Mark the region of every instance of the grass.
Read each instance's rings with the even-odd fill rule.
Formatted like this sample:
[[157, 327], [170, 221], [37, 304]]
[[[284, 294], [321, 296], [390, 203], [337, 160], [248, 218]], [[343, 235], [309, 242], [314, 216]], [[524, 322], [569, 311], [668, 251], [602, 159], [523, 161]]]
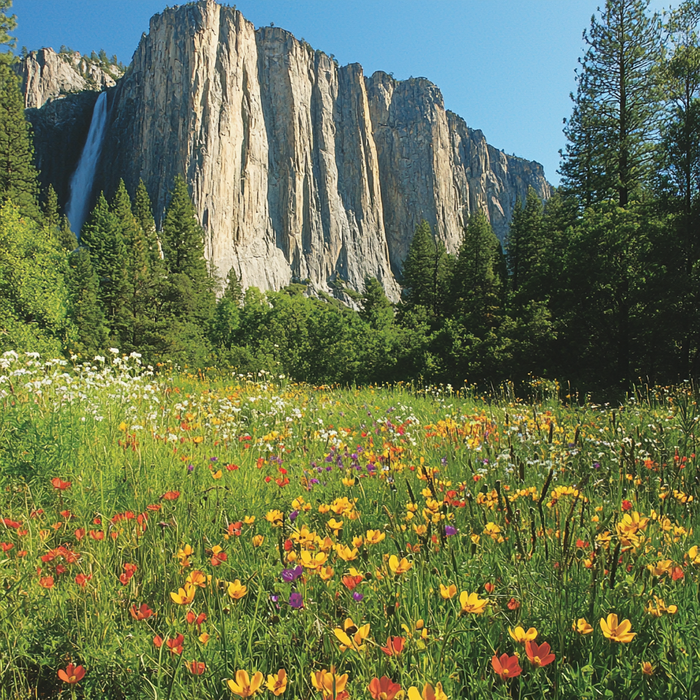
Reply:
[[[0, 697], [233, 698], [250, 694], [296, 698], [393, 697], [397, 684], [412, 698], [633, 698], [696, 698], [700, 691], [697, 495], [697, 403], [691, 386], [644, 392], [620, 406], [564, 405], [541, 383], [536, 404], [481, 396], [472, 391], [401, 386], [348, 389], [298, 385], [272, 377], [156, 375], [136, 358], [115, 356], [79, 367], [6, 353], [0, 360]], [[524, 634], [551, 648], [525, 646]]]

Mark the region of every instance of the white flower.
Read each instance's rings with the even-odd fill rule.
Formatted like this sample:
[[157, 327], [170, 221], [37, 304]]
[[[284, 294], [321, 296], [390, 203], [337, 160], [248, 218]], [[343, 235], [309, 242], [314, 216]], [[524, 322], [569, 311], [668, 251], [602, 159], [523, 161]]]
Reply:
[[119, 350], [116, 348], [109, 348], [109, 352], [113, 354], [119, 354]]

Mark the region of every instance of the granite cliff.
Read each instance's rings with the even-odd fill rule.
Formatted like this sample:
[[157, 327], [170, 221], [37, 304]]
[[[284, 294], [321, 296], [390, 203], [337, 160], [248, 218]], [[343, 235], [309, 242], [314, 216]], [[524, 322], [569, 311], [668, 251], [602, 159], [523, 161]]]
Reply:
[[[545, 199], [551, 192], [540, 164], [507, 155], [488, 145], [483, 135], [445, 109], [439, 88], [423, 78], [398, 81], [381, 72], [367, 78], [358, 64], [343, 66], [279, 28], [266, 27], [256, 30], [237, 10], [206, 0], [155, 14], [124, 76], [109, 91], [109, 120], [94, 189], [112, 192], [121, 176], [132, 192], [142, 177], [151, 195], [157, 220], [161, 219], [175, 174], [185, 174], [206, 236], [206, 254], [222, 279], [232, 266], [241, 276], [244, 284], [276, 289], [294, 280], [310, 280], [318, 289], [329, 290], [340, 281], [359, 291], [367, 275], [379, 278], [391, 298], [398, 297], [397, 275], [417, 224], [425, 218], [450, 252], [456, 252], [465, 223], [476, 208], [485, 211], [501, 240], [505, 236], [517, 196], [524, 198], [530, 185]], [[94, 95], [83, 105], [88, 117], [83, 117], [75, 98], [27, 112], [37, 135], [37, 155], [44, 180], [48, 172], [64, 203], [71, 171], [65, 154], [59, 164], [61, 140], [81, 132], [84, 140]]]

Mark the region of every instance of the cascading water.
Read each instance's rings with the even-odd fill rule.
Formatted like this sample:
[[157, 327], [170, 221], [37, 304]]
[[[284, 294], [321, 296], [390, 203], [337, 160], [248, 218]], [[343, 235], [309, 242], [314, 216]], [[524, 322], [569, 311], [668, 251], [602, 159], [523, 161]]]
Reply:
[[95, 172], [102, 146], [104, 134], [107, 123], [107, 92], [102, 92], [96, 100], [87, 139], [79, 161], [70, 183], [70, 197], [67, 207], [66, 213], [72, 229], [79, 238], [81, 228], [87, 217]]

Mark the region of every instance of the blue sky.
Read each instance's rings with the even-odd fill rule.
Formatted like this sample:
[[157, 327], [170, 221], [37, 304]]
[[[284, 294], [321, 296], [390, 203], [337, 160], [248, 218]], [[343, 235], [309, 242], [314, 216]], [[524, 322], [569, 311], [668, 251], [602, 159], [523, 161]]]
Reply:
[[[237, 0], [236, 5], [246, 18], [258, 26], [274, 23], [326, 53], [333, 54], [341, 64], [359, 62], [368, 75], [379, 69], [392, 73], [397, 79], [425, 76], [441, 88], [447, 108], [462, 116], [470, 127], [481, 129], [490, 143], [505, 152], [541, 162], [551, 183], [558, 183], [559, 150], [565, 145], [561, 121], [571, 113], [569, 94], [575, 88], [574, 71], [583, 48], [582, 35], [601, 0], [352, 0]], [[17, 16], [16, 43], [31, 50], [49, 45], [58, 51], [62, 44], [85, 53], [101, 48], [128, 64], [150, 17], [166, 8], [164, 0], [16, 0], [11, 11]], [[669, 3], [653, 0], [652, 7], [659, 10]]]

